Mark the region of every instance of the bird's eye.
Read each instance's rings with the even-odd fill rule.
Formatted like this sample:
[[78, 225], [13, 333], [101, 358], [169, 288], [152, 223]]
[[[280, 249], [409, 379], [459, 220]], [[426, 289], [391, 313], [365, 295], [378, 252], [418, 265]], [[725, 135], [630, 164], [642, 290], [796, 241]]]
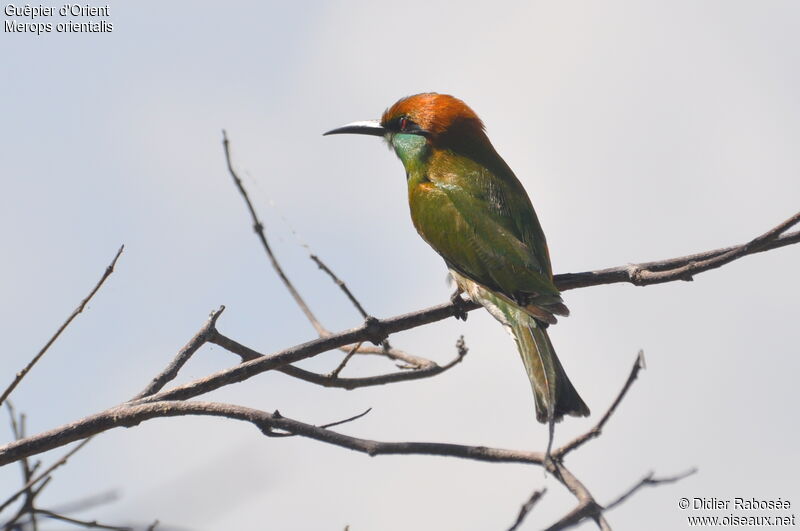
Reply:
[[408, 119], [406, 117], [402, 117], [399, 122], [399, 127], [400, 131], [405, 131], [407, 127], [408, 123]]

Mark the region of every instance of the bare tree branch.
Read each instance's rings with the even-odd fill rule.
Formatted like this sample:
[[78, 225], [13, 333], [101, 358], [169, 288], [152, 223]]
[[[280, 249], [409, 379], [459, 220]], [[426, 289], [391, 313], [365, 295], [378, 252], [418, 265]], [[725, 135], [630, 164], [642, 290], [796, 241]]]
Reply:
[[0, 505], [0, 513], [17, 499], [29, 489], [41, 481], [51, 476], [54, 471], [61, 466], [67, 463], [68, 459], [81, 449], [91, 441], [91, 437], [82, 441], [49, 467], [35, 477], [31, 479], [19, 490], [12, 495]]
[[552, 530], [563, 529], [563, 527], [557, 527], [563, 523], [568, 526], [581, 521], [586, 518], [592, 518], [601, 530], [606, 531], [611, 529], [609, 525], [603, 516], [599, 506], [592, 495], [584, 485], [565, 467], [561, 461], [550, 459], [547, 462], [547, 469], [578, 499], [579, 503], [577, 507], [556, 524], [547, 529]]
[[547, 488], [542, 488], [542, 489], [534, 491], [526, 503], [522, 505], [518, 516], [514, 524], [510, 527], [508, 531], [516, 531], [523, 522], [527, 515], [546, 492]]
[[627, 380], [616, 398], [604, 415], [593, 428], [553, 452], [554, 459], [561, 459], [569, 453], [582, 445], [589, 440], [597, 437], [601, 434], [602, 429], [623, 399], [638, 376], [640, 370], [645, 368], [644, 352], [640, 349]]
[[[547, 531], [556, 531], [570, 528], [576, 526], [587, 518], [602, 519], [604, 513], [618, 506], [629, 498], [640, 489], [645, 486], [654, 486], [677, 482], [695, 473], [697, 469], [692, 469], [674, 476], [662, 478], [653, 478], [653, 473], [651, 472], [615, 500], [604, 507], [599, 505], [592, 499], [583, 500], [571, 511], [554, 524], [547, 528]], [[602, 529], [607, 529], [601, 523], [597, 525]]]
[[25, 501], [19, 508], [17, 512], [13, 517], [2, 524], [4, 531], [20, 529], [19, 520], [27, 514], [30, 518], [31, 525], [36, 524], [35, 516], [31, 513], [36, 510], [35, 507], [35, 501], [38, 496], [52, 479], [52, 477], [47, 477], [39, 486], [32, 490], [32, 494], [30, 495], [30, 499]]
[[309, 256], [311, 260], [315, 262], [319, 268], [329, 275], [334, 283], [339, 287], [361, 315], [365, 320], [369, 315], [352, 293], [344, 281], [343, 281], [333, 273], [327, 265], [315, 254], [310, 254]]
[[83, 310], [113, 271], [117, 261], [124, 249], [124, 244], [119, 249], [111, 262], [106, 268], [101, 278], [91, 291], [81, 302], [45, 345], [32, 359], [23, 369], [16, 374], [14, 379], [11, 383], [0, 396], [0, 406], [4, 402], [33, 367], [43, 356], [61, 334], [69, 325]]
[[353, 356], [363, 343], [359, 342], [348, 351], [346, 355], [337, 367], [328, 375], [327, 375], [330, 379], [334, 380], [338, 379], [338, 375], [344, 368]]
[[109, 489], [95, 494], [60, 504], [58, 506], [49, 508], [50, 511], [60, 514], [68, 514], [85, 511], [96, 507], [112, 503], [120, 498], [119, 492], [113, 489]]
[[640, 286], [644, 286], [680, 280], [691, 281], [694, 275], [716, 268], [748, 255], [762, 252], [800, 242], [800, 231], [784, 233], [790, 228], [800, 222], [800, 211], [772, 229], [748, 242], [743, 244], [660, 261], [640, 263], [587, 272], [555, 275], [555, 283], [561, 291], [578, 288], [624, 282]]
[[[458, 349], [458, 356], [445, 365], [441, 366], [434, 362], [423, 358], [419, 358], [399, 351], [393, 352], [391, 356], [409, 363], [415, 363], [409, 370], [365, 377], [347, 378], [342, 378], [332, 374], [327, 375], [316, 373], [291, 365], [287, 365], [274, 369], [280, 372], [299, 379], [325, 387], [352, 389], [420, 379], [435, 376], [451, 368], [462, 361], [468, 350], [463, 344], [463, 338], [460, 339], [462, 348]], [[217, 332], [210, 337], [212, 342], [239, 356], [244, 361], [250, 361], [266, 357]]]
[[[368, 408], [368, 409], [358, 414], [345, 419], [325, 424], [318, 426], [320, 428], [326, 429], [331, 427], [340, 425], [354, 421], [363, 417], [372, 411], [372, 408]], [[295, 434], [290, 432], [270, 432], [266, 435], [273, 437], [288, 437], [295, 436]], [[272, 414], [277, 417], [281, 417], [280, 413], [277, 410]]]
[[603, 510], [606, 511], [613, 509], [625, 501], [641, 488], [647, 486], [657, 486], [657, 485], [673, 483], [681, 480], [696, 473], [697, 469], [693, 468], [684, 472], [671, 477], [657, 478], [653, 477], [653, 472], [651, 472], [644, 477], [627, 491], [621, 495], [615, 500], [606, 505]]
[[598, 522], [598, 527], [603, 530], [610, 530], [610, 525], [602, 518], [602, 508], [593, 500], [586, 500], [581, 502], [572, 510], [552, 525], [546, 528], [546, 531], [557, 531], [573, 527], [588, 518], [603, 519]]
[[[129, 402], [61, 427], [0, 448], [0, 465], [35, 454], [118, 427], [129, 427], [153, 418], [189, 415], [198, 415], [222, 417], [253, 423], [266, 436], [296, 435], [365, 453], [371, 456], [397, 454], [415, 454], [449, 456], [488, 462], [511, 462], [532, 464], [543, 466], [579, 500], [578, 506], [552, 528], [562, 529], [587, 518], [593, 518], [601, 529], [610, 529], [602, 514], [602, 510], [586, 487], [564, 466], [560, 459], [545, 459], [543, 453], [453, 444], [429, 442], [384, 442], [353, 437], [333, 431], [324, 426], [316, 426], [285, 417], [278, 412], [270, 413], [237, 405], [179, 400], [162, 401], [161, 396], [169, 396], [175, 389], [154, 394], [139, 400]], [[604, 418], [610, 416], [634, 379], [629, 377], [620, 395]], [[268, 359], [260, 357], [236, 367]], [[566, 454], [559, 448], [553, 456]], [[359, 417], [363, 414], [339, 422], [347, 422]], [[461, 344], [459, 349], [467, 350]]]
[[[488, 462], [511, 462], [532, 464], [543, 466], [578, 499], [578, 505], [550, 529], [565, 529], [587, 518], [593, 518], [601, 529], [611, 529], [603, 515], [603, 510], [588, 490], [564, 465], [560, 458], [546, 460], [543, 453], [454, 444], [426, 442], [384, 442], [353, 437], [333, 431], [324, 426], [316, 426], [285, 417], [278, 412], [270, 413], [241, 406], [211, 402], [173, 401], [150, 402], [142, 400], [128, 403], [29, 439], [21, 446], [8, 445], [0, 450], [0, 464], [62, 444], [64, 440], [75, 440], [120, 426], [129, 427], [153, 418], [189, 415], [217, 416], [253, 423], [266, 436], [297, 435], [371, 455], [415, 454], [449, 456]], [[634, 379], [629, 377], [620, 395], [608, 411], [613, 412]], [[641, 486], [635, 487], [610, 506], [616, 506]], [[639, 357], [635, 367], [641, 366]], [[355, 420], [356, 416], [344, 421]], [[643, 485], [651, 482], [642, 480]]]
[[148, 386], [133, 398], [133, 400], [139, 399], [153, 394], [161, 390], [167, 383], [175, 378], [183, 366], [199, 348], [203, 346], [216, 332], [216, 321], [225, 309], [225, 306], [220, 306], [217, 310], [213, 311], [206, 322], [190, 341], [179, 351], [171, 363], [158, 375], [152, 380]]
[[[28, 486], [23, 489], [25, 498], [17, 516], [18, 519], [27, 514], [33, 531], [38, 531], [38, 523], [36, 518], [34, 505], [35, 495], [32, 486]], [[25, 415], [21, 413], [18, 420], [12, 403], [9, 400], [6, 404], [10, 418], [12, 433], [16, 441], [25, 438]], [[34, 472], [33, 469], [38, 467], [40, 463], [32, 468], [27, 457], [19, 460], [21, 467], [24, 485], [28, 485]]]
[[168, 400], [170, 401], [132, 402], [118, 406], [28, 438], [10, 443], [0, 448], [0, 466], [33, 455], [118, 427], [131, 427], [154, 418], [194, 415], [223, 417], [252, 423], [268, 436], [270, 431], [279, 430], [371, 455], [410, 454], [438, 455], [492, 462], [509, 462], [543, 464], [543, 453], [430, 442], [386, 442], [357, 438], [272, 413], [236, 405], [211, 402]]
[[99, 523], [95, 520], [92, 521], [82, 520], [66, 516], [49, 510], [37, 509], [37, 513], [52, 519], [58, 520], [82, 527], [96, 529], [102, 529], [116, 531], [132, 531], [131, 527], [117, 526], [113, 526]]

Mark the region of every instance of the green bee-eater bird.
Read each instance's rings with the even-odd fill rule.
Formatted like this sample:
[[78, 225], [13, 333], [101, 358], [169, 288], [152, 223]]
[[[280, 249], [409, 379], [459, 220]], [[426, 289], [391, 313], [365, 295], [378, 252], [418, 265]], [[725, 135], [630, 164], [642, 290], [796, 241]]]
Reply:
[[555, 315], [569, 315], [554, 283], [546, 240], [529, 198], [520, 182], [492, 145], [478, 116], [462, 101], [449, 95], [425, 93], [403, 98], [385, 111], [380, 121], [354, 122], [324, 134], [356, 133], [384, 137], [402, 161], [406, 171], [411, 218], [418, 233], [445, 261], [460, 291], [482, 305], [506, 328], [516, 342], [533, 389], [537, 421], [550, 424], [552, 443], [552, 425], [565, 415], [586, 416], [590, 413], [565, 373], [546, 331], [548, 325], [556, 322]]

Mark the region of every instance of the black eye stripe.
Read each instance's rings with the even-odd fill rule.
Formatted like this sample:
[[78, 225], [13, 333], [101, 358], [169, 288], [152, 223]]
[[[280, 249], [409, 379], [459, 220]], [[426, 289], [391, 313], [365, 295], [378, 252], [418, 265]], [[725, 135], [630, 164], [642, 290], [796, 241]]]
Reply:
[[395, 132], [413, 133], [420, 134], [425, 134], [424, 130], [420, 128], [418, 124], [406, 116], [400, 116], [395, 118], [389, 123], [387, 128]]

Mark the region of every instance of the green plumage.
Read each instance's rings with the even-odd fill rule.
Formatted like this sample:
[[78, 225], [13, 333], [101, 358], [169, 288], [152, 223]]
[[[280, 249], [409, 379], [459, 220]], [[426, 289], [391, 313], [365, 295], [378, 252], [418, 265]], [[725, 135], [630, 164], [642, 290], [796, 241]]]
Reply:
[[481, 304], [505, 326], [516, 342], [533, 387], [538, 421], [558, 420], [565, 414], [588, 415], [589, 411], [570, 382], [554, 351], [543, 322], [555, 322], [554, 314], [567, 314], [566, 309], [553, 282], [549, 255], [544, 234], [525, 190], [509, 168], [489, 144], [479, 151], [468, 155], [451, 149], [435, 149], [422, 136], [397, 134], [390, 139], [407, 170], [409, 201], [412, 220], [417, 231], [444, 259], [461, 289], [472, 299]]

